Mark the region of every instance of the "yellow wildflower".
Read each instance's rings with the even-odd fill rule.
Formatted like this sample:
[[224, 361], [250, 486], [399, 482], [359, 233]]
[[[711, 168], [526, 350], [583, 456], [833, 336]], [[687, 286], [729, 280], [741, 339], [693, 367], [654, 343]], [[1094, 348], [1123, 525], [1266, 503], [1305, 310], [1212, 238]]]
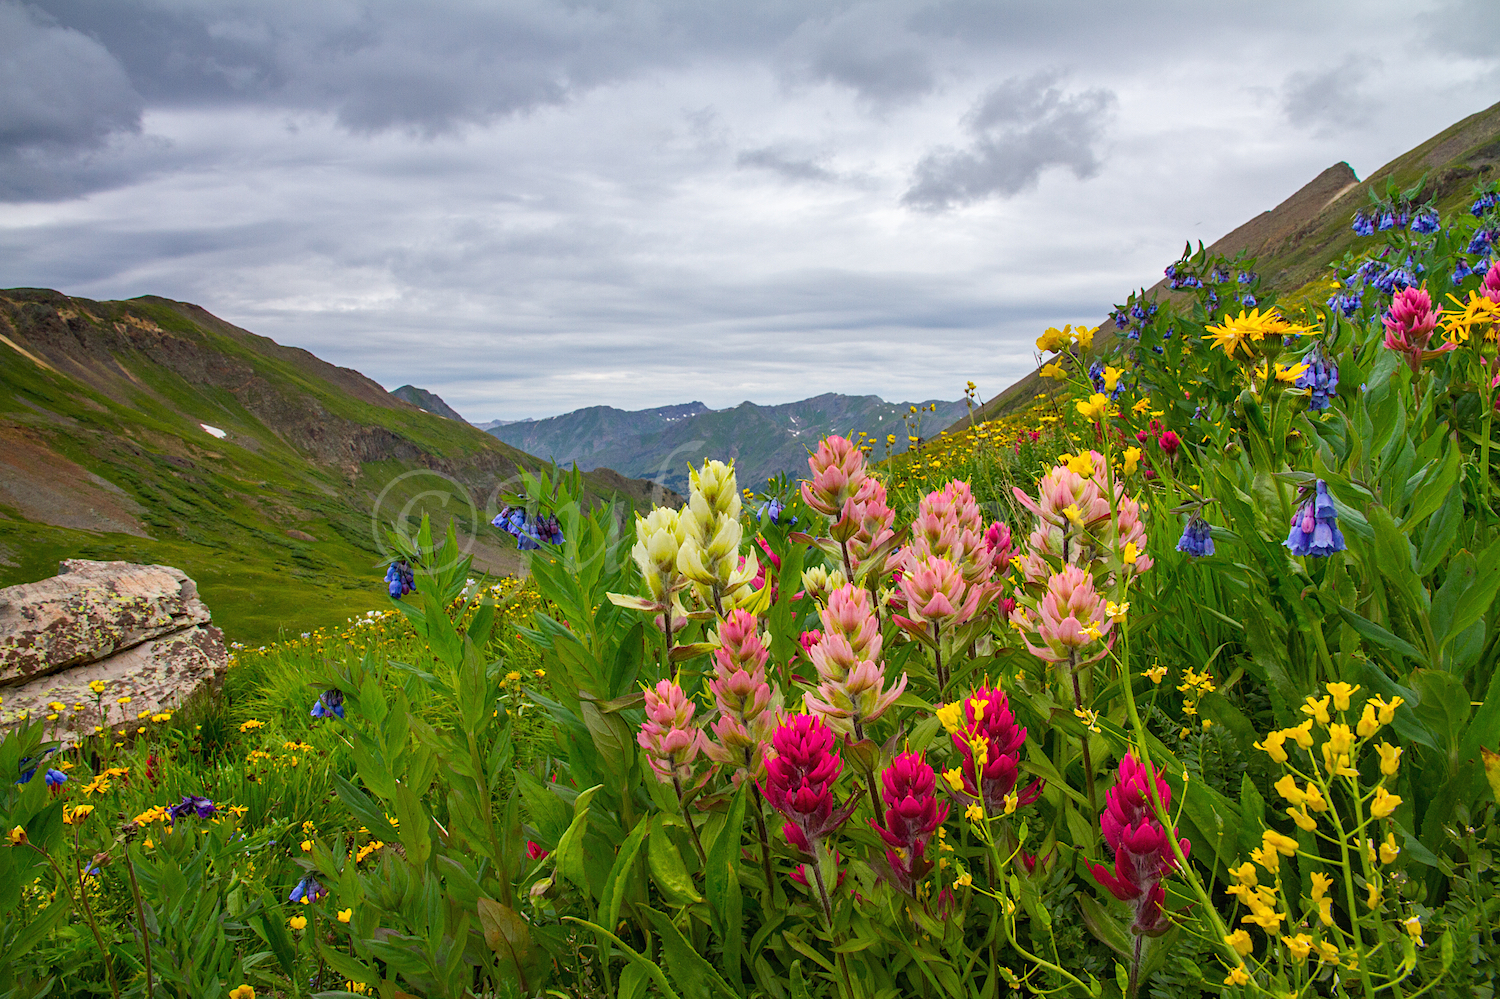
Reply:
[[1224, 937], [1225, 943], [1232, 947], [1241, 957], [1248, 955], [1253, 948], [1253, 941], [1249, 934], [1242, 929], [1237, 929]]
[[1345, 711], [1349, 709], [1351, 695], [1359, 690], [1361, 686], [1339, 682], [1327, 684], [1325, 689], [1332, 696], [1335, 708], [1340, 711]]
[[246, 733], [262, 727], [264, 723], [255, 719], [250, 719], [240, 724], [239, 729], [242, 733]]
[[960, 730], [963, 713], [962, 702], [954, 701], [936, 708], [935, 715], [948, 733], [953, 734]]
[[1126, 619], [1130, 606], [1128, 601], [1120, 604], [1116, 604], [1112, 601], [1106, 601], [1106, 613], [1114, 623], [1122, 623]]
[[1227, 974], [1224, 980], [1224, 985], [1237, 986], [1248, 984], [1251, 980], [1250, 976], [1243, 965], [1238, 965]]
[[1013, 814], [1016, 810], [1019, 804], [1019, 798], [1017, 793], [1010, 793], [1005, 795], [1003, 800], [1004, 808], [1004, 814], [1009, 815]]
[[1126, 544], [1122, 555], [1123, 564], [1132, 565], [1136, 564], [1139, 550], [1134, 542], [1130, 542]]
[[1098, 327], [1089, 327], [1080, 325], [1072, 329], [1073, 336], [1079, 346], [1086, 350], [1091, 348], [1093, 339]]
[[1313, 719], [1308, 719], [1299, 725], [1283, 731], [1287, 736], [1293, 738], [1301, 749], [1310, 750], [1313, 745], [1313, 739], [1311, 733]]
[[96, 694], [102, 694], [106, 687], [106, 685], [104, 681], [96, 679], [90, 682], [89, 685], [90, 690]]
[[1402, 797], [1389, 793], [1383, 785], [1376, 788], [1374, 797], [1370, 806], [1371, 815], [1376, 818], [1383, 819], [1389, 817], [1402, 802]]
[[1124, 374], [1123, 370], [1110, 366], [1106, 366], [1103, 371], [1102, 375], [1104, 386], [1106, 392], [1113, 393], [1117, 386], [1120, 378]]
[[1125, 449], [1124, 454], [1124, 464], [1123, 471], [1125, 475], [1131, 475], [1136, 471], [1140, 460], [1142, 456], [1142, 450], [1138, 447], [1133, 446]]
[[972, 885], [973, 881], [971, 874], [966, 871], [962, 871], [956, 878], [953, 885], [955, 889], [963, 887], [968, 887]]
[[1067, 332], [1050, 327], [1036, 340], [1036, 346], [1039, 351], [1046, 352], [1053, 352], [1061, 350], [1069, 344], [1070, 338]]
[[1284, 745], [1287, 735], [1286, 731], [1274, 731], [1267, 734], [1262, 742], [1255, 743], [1254, 747], [1268, 753], [1276, 763], [1285, 763], [1289, 760]]
[[1066, 370], [1060, 365], [1056, 363], [1048, 363], [1041, 368], [1039, 372], [1040, 377], [1059, 380], [1065, 380], [1067, 376]]
[[981, 822], [984, 818], [984, 812], [983, 807], [976, 803], [972, 803], [965, 809], [965, 818], [972, 822]]
[[1080, 511], [1076, 504], [1070, 504], [1061, 511], [1064, 515], [1074, 527], [1081, 528], [1085, 525]]
[[64, 824], [73, 825], [78, 824], [94, 810], [94, 806], [84, 804], [73, 807], [64, 806], [63, 817]]
[[1096, 422], [1102, 421], [1109, 415], [1110, 407], [1110, 400], [1108, 396], [1101, 393], [1094, 393], [1089, 399], [1076, 401], [1075, 406], [1078, 413], [1087, 419]]
[[1285, 774], [1274, 786], [1275, 790], [1295, 806], [1302, 806], [1306, 801], [1308, 796], [1298, 787], [1295, 777], [1291, 774]]
[[1305, 703], [1300, 710], [1305, 714], [1311, 715], [1320, 725], [1328, 725], [1331, 719], [1328, 710], [1330, 697], [1326, 696], [1317, 700], [1308, 694], [1305, 699]]
[[314, 841], [310, 840], [303, 840], [300, 845], [303, 852], [312, 852], [314, 845]]
[[942, 775], [954, 792], [963, 793], [964, 787], [961, 770], [957, 767], [950, 770], [944, 771]]
[[8, 840], [13, 845], [22, 845], [28, 843], [28, 837], [24, 827], [17, 825], [8, 833]]
[[1367, 738], [1374, 734], [1380, 727], [1375, 707], [1371, 702], [1366, 702], [1360, 719], [1356, 727], [1356, 732], [1360, 738]]
[[1228, 356], [1233, 357], [1237, 348], [1243, 344], [1249, 354], [1249, 343], [1258, 343], [1268, 336], [1276, 338], [1295, 332], [1307, 332], [1308, 328], [1288, 323], [1275, 309], [1270, 309], [1263, 315], [1256, 309], [1247, 314], [1242, 310], [1237, 320], [1226, 313], [1222, 324], [1205, 326], [1208, 335], [1201, 339], [1213, 341], [1212, 346], [1223, 350]]
[[1258, 882], [1255, 865], [1247, 861], [1236, 867], [1229, 868], [1229, 874], [1242, 886], [1253, 888], [1257, 886]]
[[1408, 934], [1415, 942], [1419, 946], [1425, 946], [1422, 937], [1422, 928], [1420, 918], [1414, 915], [1404, 921], [1404, 926]]
[[248, 984], [242, 984], [228, 993], [228, 999], [256, 999], [256, 993], [253, 987]]
[[1298, 807], [1288, 808], [1284, 811], [1296, 824], [1301, 829], [1305, 831], [1314, 831], [1317, 827], [1316, 821], [1309, 816], [1304, 807]]
[[1382, 864], [1391, 864], [1396, 859], [1400, 852], [1399, 846], [1397, 846], [1393, 832], [1388, 832], [1386, 839], [1379, 847], [1379, 859]]
[[1316, 785], [1309, 781], [1305, 789], [1305, 802], [1308, 809], [1314, 812], [1325, 812], [1328, 808], [1327, 802]]
[[300, 915], [295, 915], [289, 918], [289, 926], [292, 930], [297, 931], [303, 930], [307, 926], [308, 920], [306, 916]]
[[1385, 702], [1382, 697], [1378, 696], [1371, 699], [1379, 710], [1378, 720], [1383, 725], [1391, 724], [1397, 707], [1404, 703], [1403, 698], [1396, 696], [1389, 702]]
[[1380, 887], [1378, 881], [1372, 880], [1367, 883], [1367, 894], [1366, 905], [1370, 910], [1374, 910], [1380, 905], [1381, 899]]
[[1395, 747], [1383, 742], [1376, 747], [1381, 760], [1380, 768], [1383, 775], [1390, 776], [1396, 774], [1401, 756], [1403, 751], [1401, 747]]
[[337, 918], [340, 923], [349, 923], [352, 918], [352, 907], [337, 911]]
[[1348, 726], [1343, 724], [1332, 724], [1329, 730], [1328, 741], [1329, 751], [1334, 754], [1342, 756], [1348, 754], [1353, 745], [1354, 739], [1354, 734]]
[[1312, 938], [1300, 933], [1293, 937], [1282, 938], [1294, 961], [1299, 962], [1306, 960], [1312, 948]]
[[1290, 857], [1296, 854], [1298, 847], [1296, 840], [1270, 829], [1266, 829], [1263, 833], [1262, 842], [1263, 848], [1267, 850], [1274, 849], [1283, 855]]
[[1160, 684], [1168, 671], [1167, 667], [1158, 664], [1153, 667], [1144, 671], [1144, 675], [1151, 679], [1154, 684]]

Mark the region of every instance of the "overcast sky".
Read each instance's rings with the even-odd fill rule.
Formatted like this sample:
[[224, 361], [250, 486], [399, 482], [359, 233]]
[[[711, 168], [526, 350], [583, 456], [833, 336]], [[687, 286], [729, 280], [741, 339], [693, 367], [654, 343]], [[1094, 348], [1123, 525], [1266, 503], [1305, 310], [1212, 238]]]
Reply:
[[958, 398], [970, 378], [988, 398], [1031, 367], [1033, 340], [1044, 326], [1099, 319], [1134, 287], [1152, 284], [1188, 238], [1212, 241], [1343, 158], [1361, 177], [1450, 124], [1500, 99], [1500, 10], [1492, 0], [1261, 0], [1257, 3], [929, 0], [477, 0], [467, 3], [151, 0], [0, 0], [0, 287], [39, 286], [98, 299], [154, 294], [193, 302], [236, 324], [360, 370], [391, 388], [409, 382], [435, 391], [471, 420], [546, 416], [599, 402], [629, 409], [698, 399], [713, 407], [790, 401], [830, 390], [896, 399]]

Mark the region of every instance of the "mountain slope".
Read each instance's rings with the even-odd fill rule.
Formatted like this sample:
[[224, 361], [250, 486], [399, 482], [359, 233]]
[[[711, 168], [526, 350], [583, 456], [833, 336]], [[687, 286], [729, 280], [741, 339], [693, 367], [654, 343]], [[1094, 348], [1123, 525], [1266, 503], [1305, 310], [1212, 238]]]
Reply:
[[416, 406], [424, 411], [456, 421], [467, 422], [440, 397], [426, 390], [408, 384], [391, 391], [391, 396]]
[[[533, 469], [543, 463], [462, 422], [444, 419], [397, 399], [364, 375], [235, 327], [195, 306], [151, 297], [122, 302], [96, 302], [38, 289], [0, 290], [0, 585], [51, 575], [62, 556], [159, 562], [178, 566], [197, 579], [206, 602], [232, 639], [259, 640], [329, 619], [330, 614], [379, 606], [383, 599], [376, 564], [386, 554], [384, 528], [431, 511], [442, 524], [454, 516], [481, 569], [512, 572], [520, 563], [512, 542], [487, 526], [499, 493], [523, 465]], [[647, 500], [649, 485], [595, 476], [590, 485], [600, 497], [619, 489], [637, 504]]]
[[[583, 468], [608, 467], [685, 491], [687, 483], [686, 463], [712, 458], [736, 461], [740, 484], [752, 487], [779, 473], [805, 474], [807, 455], [821, 437], [829, 433], [855, 433], [862, 430], [879, 441], [879, 454], [889, 433], [896, 436], [893, 454], [906, 450], [908, 429], [903, 421], [913, 403], [888, 403], [875, 396], [848, 396], [832, 393], [772, 407], [746, 402], [731, 409], [712, 411], [697, 402], [631, 413], [603, 406], [585, 408], [557, 417], [490, 428], [487, 432], [517, 447]], [[921, 433], [929, 435], [966, 411], [963, 402], [936, 402], [937, 412], [925, 414]]]
[[[1381, 167], [1362, 182], [1343, 161], [1330, 167], [1277, 206], [1256, 216], [1207, 247], [1211, 253], [1231, 257], [1242, 251], [1255, 258], [1263, 286], [1285, 297], [1301, 291], [1312, 298], [1310, 285], [1323, 277], [1328, 266], [1359, 244], [1349, 224], [1354, 214], [1369, 204], [1369, 192], [1384, 193], [1388, 180], [1405, 189], [1427, 176], [1420, 200], [1429, 200], [1445, 214], [1468, 204], [1472, 184], [1494, 177], [1500, 168], [1500, 107], [1499, 103], [1464, 119]], [[988, 419], [1016, 411], [1050, 388], [1035, 370], [989, 400], [977, 411], [978, 419]], [[1164, 277], [1145, 290], [1145, 298], [1168, 301], [1178, 294], [1169, 290]], [[1113, 325], [1103, 325], [1095, 342], [1096, 352], [1111, 349]]]

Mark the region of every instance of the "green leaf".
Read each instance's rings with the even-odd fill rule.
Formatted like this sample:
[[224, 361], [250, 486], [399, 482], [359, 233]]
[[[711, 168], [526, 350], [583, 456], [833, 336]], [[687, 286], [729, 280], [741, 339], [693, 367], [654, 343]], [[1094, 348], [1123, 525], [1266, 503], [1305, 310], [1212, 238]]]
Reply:
[[572, 883], [587, 896], [590, 892], [583, 855], [583, 840], [586, 829], [590, 802], [603, 785], [595, 785], [579, 794], [575, 801], [573, 819], [559, 840], [556, 855], [556, 865], [558, 873]]
[[1434, 598], [1429, 620], [1435, 639], [1441, 649], [1455, 637], [1452, 627], [1456, 613], [1466, 593], [1475, 583], [1478, 573], [1477, 559], [1466, 550], [1461, 550], [1448, 562], [1446, 579]]
[[648, 862], [653, 880], [672, 906], [681, 906], [703, 901], [702, 897], [696, 890], [676, 845], [667, 833], [663, 814], [657, 814], [652, 817], [651, 833], [648, 844]]
[[[296, 975], [296, 946], [289, 933], [287, 925], [282, 919], [280, 906], [269, 892], [261, 892], [262, 907], [251, 918], [252, 926], [271, 949], [285, 973], [293, 979]], [[377, 981], [378, 976], [361, 980], [369, 982]]]
[[634, 762], [636, 745], [625, 720], [618, 714], [603, 714], [595, 702], [587, 699], [581, 699], [579, 712], [590, 734], [602, 765], [617, 787], [625, 787], [625, 778]]
[[612, 930], [618, 926], [619, 916], [635, 862], [645, 838], [651, 827], [649, 819], [642, 816], [632, 829], [620, 847], [605, 882], [605, 888], [603, 893], [601, 918], [606, 926]]
[[1412, 671], [1408, 681], [1420, 700], [1413, 707], [1414, 714], [1430, 731], [1436, 734], [1446, 748], [1455, 748], [1467, 725], [1470, 709], [1469, 695], [1461, 680], [1451, 674], [1439, 670], [1420, 669]]
[[606, 937], [626, 955], [629, 960], [643, 968], [646, 973], [661, 991], [664, 999], [679, 999], [678, 995], [671, 987], [670, 983], [659, 966], [632, 948], [613, 933], [593, 923], [571, 916], [563, 916], [563, 920], [576, 923]]
[[1338, 610], [1342, 618], [1357, 632], [1371, 642], [1380, 647], [1407, 657], [1421, 664], [1426, 664], [1426, 657], [1413, 646], [1371, 621], [1340, 605]]
[[1133, 945], [1125, 928], [1113, 917], [1108, 913], [1107, 908], [1090, 894], [1080, 892], [1075, 895], [1085, 925], [1096, 938], [1127, 959], [1132, 959]]
[[[478, 899], [477, 910], [486, 944], [506, 968], [514, 974], [523, 992], [529, 991], [527, 972], [532, 964], [532, 944], [528, 922], [507, 906], [486, 897]], [[464, 934], [455, 934], [461, 940]]]
[[738, 999], [737, 995], [711, 965], [682, 934], [668, 916], [648, 907], [642, 907], [644, 913], [662, 939], [664, 960], [671, 970], [673, 978], [688, 996], [705, 997], [713, 994], [725, 999]]
[[735, 982], [741, 981], [742, 927], [742, 897], [739, 878], [741, 855], [741, 830], [744, 824], [746, 784], [742, 782], [732, 799], [725, 823], [708, 851], [705, 878], [705, 889], [711, 910], [717, 924], [715, 928], [723, 944], [723, 967], [728, 978]]
[[1500, 540], [1496, 540], [1479, 559], [1475, 582], [1466, 590], [1458, 602], [1448, 626], [1447, 632], [1450, 639], [1460, 634], [1470, 627], [1490, 610], [1500, 589]]
[[369, 830], [376, 831], [386, 828], [389, 824], [385, 814], [368, 795], [339, 774], [330, 772], [329, 776], [331, 784], [340, 799]]
[[1410, 534], [1421, 521], [1441, 508], [1453, 491], [1453, 486], [1457, 482], [1460, 465], [1460, 450], [1456, 443], [1450, 442], [1446, 450], [1446, 456], [1442, 462], [1431, 467], [1428, 474], [1414, 496], [1411, 507], [1401, 526], [1402, 533]]
[[545, 845], [556, 846], [571, 820], [567, 805], [546, 786], [526, 770], [516, 770], [516, 780], [528, 813]]
[[1453, 490], [1428, 522], [1422, 538], [1417, 569], [1419, 576], [1427, 577], [1446, 555], [1456, 538], [1458, 528], [1463, 519], [1464, 507], [1462, 490]]

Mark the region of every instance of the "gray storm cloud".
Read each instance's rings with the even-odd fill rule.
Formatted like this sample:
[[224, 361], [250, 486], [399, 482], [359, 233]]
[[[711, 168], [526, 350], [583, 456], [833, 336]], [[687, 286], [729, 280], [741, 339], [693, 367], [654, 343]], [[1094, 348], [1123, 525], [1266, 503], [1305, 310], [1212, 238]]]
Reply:
[[[1030, 368], [1037, 330], [1065, 322], [1095, 322], [1130, 288], [1151, 283], [1188, 237], [1210, 239], [1279, 201], [1330, 164], [1346, 158], [1362, 174], [1492, 101], [1500, 70], [1491, 0], [1268, 0], [1258, 5], [995, 0], [485, 0], [401, 4], [370, 0], [0, 0], [0, 286], [43, 286], [97, 299], [156, 294], [198, 303], [232, 322], [361, 370], [386, 384], [418, 383], [476, 419], [544, 416], [599, 402], [631, 409], [700, 398], [713, 407], [847, 391], [903, 398], [957, 398], [967, 377], [996, 392]], [[1400, 58], [1343, 60], [1343, 53], [1388, 52], [1394, 24], [1421, 24], [1401, 34]]]
[[1009, 79], [986, 94], [964, 119], [967, 130], [974, 136], [971, 147], [960, 150], [943, 149], [929, 153], [917, 164], [913, 183], [903, 197], [903, 203], [923, 210], [940, 210], [965, 205], [992, 196], [1011, 197], [1036, 185], [1045, 170], [1055, 167], [1068, 168], [1080, 181], [1096, 176], [1101, 166], [1098, 150], [1118, 101], [1113, 92], [1099, 87], [1067, 94], [1052, 73], [1041, 73], [1031, 77]]

